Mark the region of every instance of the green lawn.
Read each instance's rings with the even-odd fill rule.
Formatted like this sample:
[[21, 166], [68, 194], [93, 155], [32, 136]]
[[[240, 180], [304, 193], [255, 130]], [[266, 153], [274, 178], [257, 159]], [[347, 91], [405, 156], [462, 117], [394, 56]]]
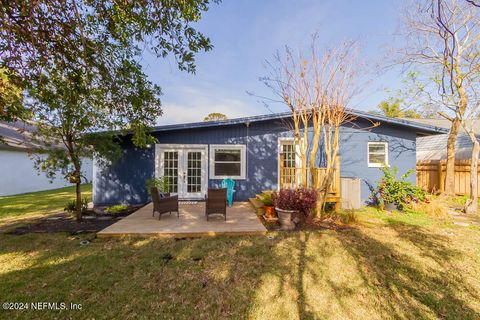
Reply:
[[[11, 196], [6, 196], [0, 197], [0, 226], [7, 223], [17, 221], [21, 219], [28, 219], [42, 216], [53, 213], [63, 212], [66, 202], [75, 198], [75, 187], [67, 187], [65, 188], [57, 189]], [[81, 187], [82, 193], [82, 197], [87, 197], [91, 200], [91, 184], [86, 184]]]
[[[0, 318], [35, 318], [39, 319], [62, 318], [113, 318], [132, 319], [143, 318], [182, 319], [455, 319], [480, 319], [480, 229], [473, 227], [461, 227], [420, 214], [387, 214], [370, 209], [359, 212], [357, 226], [352, 230], [278, 233], [270, 233], [273, 239], [262, 236], [243, 236], [177, 240], [156, 238], [95, 239], [93, 234], [76, 237], [60, 234], [30, 234], [19, 236], [0, 234], [0, 289], [2, 302], [62, 302], [83, 304], [80, 311], [0, 311]], [[85, 247], [80, 245], [80, 239], [91, 239], [91, 243]]]

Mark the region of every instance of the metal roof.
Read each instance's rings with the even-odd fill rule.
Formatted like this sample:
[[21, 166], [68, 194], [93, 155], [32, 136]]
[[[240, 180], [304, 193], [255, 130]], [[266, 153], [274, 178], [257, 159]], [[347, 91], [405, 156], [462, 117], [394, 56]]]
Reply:
[[37, 129], [34, 123], [30, 122], [18, 121], [19, 120], [11, 122], [0, 121], [0, 149], [13, 149], [29, 151], [46, 148], [63, 148], [63, 146], [52, 142], [48, 143], [44, 140], [40, 140], [34, 136]]
[[[225, 120], [196, 122], [190, 123], [156, 126], [152, 128], [153, 132], [171, 131], [176, 130], [213, 127], [249, 123], [292, 117], [290, 112], [283, 112], [281, 113], [274, 113], [262, 115], [238, 118]], [[416, 122], [399, 118], [391, 118], [379, 115], [376, 115], [361, 111], [352, 109], [348, 109], [349, 113], [356, 117], [375, 121], [388, 123], [405, 127], [427, 133], [436, 134], [447, 133], [448, 129], [436, 126]]]
[[[440, 134], [436, 135], [421, 137], [417, 138], [417, 160], [445, 160], [447, 157], [447, 146], [448, 134]], [[470, 137], [464, 133], [460, 133], [457, 137], [455, 148], [455, 158], [458, 160], [471, 159], [472, 143]]]
[[[425, 118], [413, 119], [414, 118], [410, 119], [407, 118], [407, 120], [420, 123], [439, 127], [449, 129], [451, 126], [451, 121], [446, 119], [429, 119]], [[473, 122], [473, 128], [476, 135], [480, 135], [480, 120], [476, 118]], [[463, 126], [460, 126], [460, 132], [466, 133], [463, 127]]]

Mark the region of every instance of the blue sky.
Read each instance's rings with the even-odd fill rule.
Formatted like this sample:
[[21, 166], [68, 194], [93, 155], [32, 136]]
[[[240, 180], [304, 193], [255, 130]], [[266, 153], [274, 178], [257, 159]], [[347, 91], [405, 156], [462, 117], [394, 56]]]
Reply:
[[[363, 110], [373, 110], [381, 100], [389, 96], [385, 89], [396, 90], [400, 85], [400, 74], [392, 72], [379, 76], [373, 72], [376, 64], [384, 58], [386, 49], [390, 45], [392, 35], [398, 28], [400, 3], [393, 0], [299, 0], [255, 1], [225, 0], [217, 5], [212, 5], [210, 9], [203, 17], [197, 28], [211, 39], [214, 48], [211, 52], [197, 54], [197, 73], [193, 75], [177, 70], [174, 58], [161, 59], [145, 54], [142, 63], [150, 79], [162, 87], [163, 94], [162, 99], [164, 114], [157, 122], [163, 124], [200, 121], [210, 112], [222, 112], [230, 118], [271, 113], [256, 97], [249, 95], [247, 91], [263, 96], [273, 97], [272, 92], [257, 79], [267, 73], [264, 64], [266, 59], [271, 59], [276, 50], [282, 50], [286, 44], [293, 49], [307, 48], [311, 33], [318, 32], [321, 44], [333, 45], [347, 39], [358, 40], [362, 48], [361, 58], [370, 63], [372, 72], [365, 76], [372, 79], [368, 86], [353, 102], [351, 107]], [[270, 105], [272, 111], [285, 111], [284, 106], [277, 104]]]

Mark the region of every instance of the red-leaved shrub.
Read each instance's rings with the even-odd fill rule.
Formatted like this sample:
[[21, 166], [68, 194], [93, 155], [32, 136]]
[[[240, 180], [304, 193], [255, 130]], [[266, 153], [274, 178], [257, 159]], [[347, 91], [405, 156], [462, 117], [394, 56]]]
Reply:
[[296, 210], [302, 213], [307, 214], [314, 208], [317, 200], [317, 194], [315, 190], [307, 188], [299, 188], [297, 189], [281, 189], [279, 192], [275, 192], [272, 196], [273, 202], [276, 207], [281, 209], [288, 210]]

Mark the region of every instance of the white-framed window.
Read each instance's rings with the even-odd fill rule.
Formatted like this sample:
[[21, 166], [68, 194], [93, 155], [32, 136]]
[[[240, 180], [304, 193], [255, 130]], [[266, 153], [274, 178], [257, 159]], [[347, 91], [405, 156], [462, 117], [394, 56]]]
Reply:
[[389, 166], [388, 159], [388, 143], [386, 142], [368, 142], [368, 167], [380, 167], [385, 166], [383, 165]]
[[210, 179], [222, 179], [226, 178], [241, 179], [245, 179], [246, 171], [246, 145], [210, 145]]

